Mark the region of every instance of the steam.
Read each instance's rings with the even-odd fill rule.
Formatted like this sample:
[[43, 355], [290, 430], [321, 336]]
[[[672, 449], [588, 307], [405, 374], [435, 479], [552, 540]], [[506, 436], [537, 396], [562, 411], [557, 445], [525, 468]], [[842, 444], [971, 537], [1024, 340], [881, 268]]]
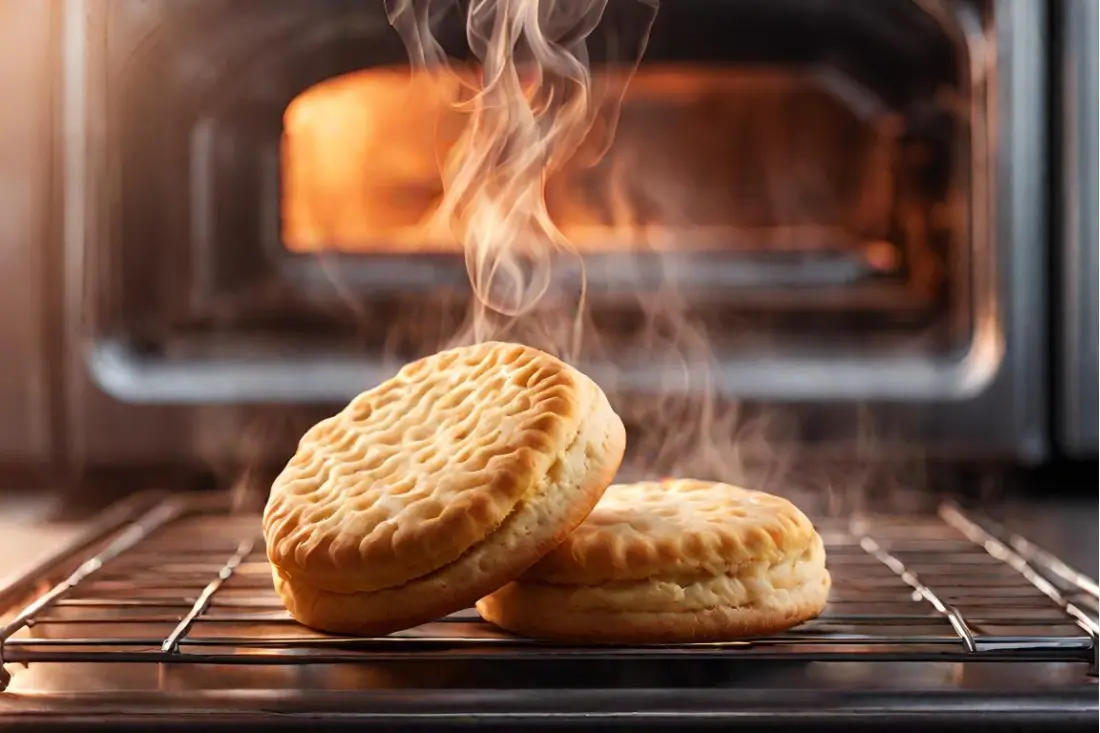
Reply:
[[[617, 77], [619, 84], [596, 84], [591, 73], [587, 42], [602, 21], [609, 0], [470, 0], [466, 14], [466, 39], [480, 69], [472, 85], [467, 75], [455, 73], [462, 93], [453, 103], [467, 118], [466, 128], [441, 165], [445, 194], [435, 214], [437, 221], [449, 225], [463, 244], [467, 269], [479, 307], [473, 323], [477, 341], [494, 336], [493, 313], [516, 319], [533, 311], [551, 286], [554, 262], [561, 254], [577, 255], [548, 213], [545, 192], [546, 180], [583, 153], [597, 161], [613, 137], [621, 96], [629, 77]], [[405, 42], [413, 66], [451, 69], [451, 62], [437, 38], [439, 25], [456, 4], [453, 0], [393, 0], [387, 5], [390, 21]], [[642, 55], [658, 0], [628, 0], [650, 10], [629, 62], [635, 65]], [[584, 299], [583, 275], [579, 299]]]
[[[598, 378], [633, 433], [623, 478], [675, 475], [749, 481], [749, 456], [767, 472], [755, 475], [754, 485], [770, 484], [786, 468], [774, 414], [753, 417], [738, 403], [724, 403], [716, 392], [711, 342], [704, 324], [690, 314], [690, 302], [670, 281], [637, 288], [631, 307], [642, 319], [630, 329], [600, 327], [587, 308], [584, 265], [570, 243], [548, 215], [545, 183], [568, 163], [597, 164], [613, 140], [622, 98], [644, 51], [658, 0], [471, 0], [466, 11], [466, 39], [479, 67], [475, 82], [455, 67], [439, 40], [441, 26], [457, 5], [453, 0], [393, 0], [387, 5], [390, 21], [403, 39], [413, 66], [449, 71], [463, 93], [451, 102], [467, 117], [466, 128], [441, 165], [445, 193], [433, 224], [449, 226], [462, 244], [476, 303], [448, 346], [493, 338], [527, 343], [572, 361], [617, 364]], [[656, 258], [639, 212], [644, 205], [619, 175], [611, 176], [611, 226]], [[592, 74], [588, 46], [611, 4], [640, 11], [641, 20], [604, 23], [614, 73]], [[619, 383], [622, 370], [643, 368], [655, 360], [664, 361], [657, 384], [643, 394], [631, 394]], [[556, 263], [571, 259], [580, 275], [573, 303], [556, 292], [549, 298]]]
[[[450, 228], [462, 245], [475, 299], [464, 324], [455, 324], [452, 336], [432, 340], [439, 347], [496, 339], [528, 343], [581, 366], [598, 363], [607, 366], [597, 377], [632, 435], [620, 479], [679, 476], [730, 481], [776, 493], [791, 494], [798, 426], [777, 408], [760, 411], [719, 394], [712, 337], [689, 297], [670, 279], [639, 283], [618, 312], [630, 311], [629, 324], [605, 322], [608, 309], [588, 310], [584, 263], [548, 213], [545, 184], [566, 166], [596, 165], [613, 141], [623, 95], [643, 55], [659, 0], [469, 0], [387, 0], [388, 19], [404, 41], [414, 68], [430, 68], [451, 82], [439, 87], [466, 120], [462, 135], [440, 164], [445, 192], [431, 225]], [[618, 169], [608, 181], [609, 225], [659, 264], [658, 273], [672, 273], [676, 255], [648, 240], [659, 235], [642, 214], [653, 202]], [[444, 25], [464, 6], [466, 41], [477, 63], [473, 77], [449, 56], [440, 40]], [[805, 489], [823, 494], [834, 512], [864, 486], [843, 468], [835, 486], [825, 474], [812, 477]], [[598, 30], [606, 35], [610, 73], [594, 75], [588, 47]], [[433, 317], [428, 304], [424, 313], [406, 313], [417, 333], [406, 336], [413, 343], [428, 340], [419, 328]], [[649, 370], [656, 382], [634, 391], [621, 377]], [[573, 265], [575, 291], [562, 298], [562, 262]], [[617, 12], [626, 8], [636, 12], [633, 23]], [[612, 168], [629, 167], [630, 160], [612, 159]], [[858, 435], [875, 432], [856, 419]], [[392, 327], [390, 338], [407, 338]], [[725, 320], [722, 329], [737, 327]]]

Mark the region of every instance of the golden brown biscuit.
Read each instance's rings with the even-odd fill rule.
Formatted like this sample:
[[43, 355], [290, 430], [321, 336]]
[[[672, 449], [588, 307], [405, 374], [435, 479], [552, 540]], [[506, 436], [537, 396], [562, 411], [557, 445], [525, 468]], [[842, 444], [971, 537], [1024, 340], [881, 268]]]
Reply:
[[273, 484], [263, 523], [276, 589], [293, 617], [314, 628], [341, 633], [380, 634], [414, 626], [467, 607], [515, 577], [562, 541], [590, 512], [614, 476], [626, 447], [623, 425], [600, 388], [579, 371], [536, 349], [514, 344], [489, 343], [442, 352], [407, 365], [394, 378], [357, 397], [344, 410], [307, 431], [295, 455]]
[[611, 485], [589, 517], [565, 541], [515, 581], [479, 601], [476, 608], [485, 619], [505, 629], [529, 636], [584, 643], [664, 643], [718, 641], [777, 632], [815, 617], [824, 608], [831, 585], [822, 540], [807, 517], [786, 499], [725, 484], [688, 480]]

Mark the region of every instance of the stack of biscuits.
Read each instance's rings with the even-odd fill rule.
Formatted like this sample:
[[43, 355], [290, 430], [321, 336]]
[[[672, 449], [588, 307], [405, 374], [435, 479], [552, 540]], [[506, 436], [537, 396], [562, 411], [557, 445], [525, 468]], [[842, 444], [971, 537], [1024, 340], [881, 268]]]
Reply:
[[601, 388], [578, 370], [543, 352], [523, 345], [492, 342], [445, 351], [409, 364], [393, 378], [355, 398], [344, 410], [311, 428], [273, 486], [264, 514], [263, 528], [277, 592], [295, 620], [320, 631], [356, 635], [382, 635], [409, 628], [475, 605], [485, 620], [516, 634], [564, 642], [642, 644], [729, 640], [783, 630], [817, 616], [824, 607], [831, 586], [821, 539], [805, 515], [785, 499], [725, 484], [684, 479], [612, 485], [626, 447], [625, 429]]

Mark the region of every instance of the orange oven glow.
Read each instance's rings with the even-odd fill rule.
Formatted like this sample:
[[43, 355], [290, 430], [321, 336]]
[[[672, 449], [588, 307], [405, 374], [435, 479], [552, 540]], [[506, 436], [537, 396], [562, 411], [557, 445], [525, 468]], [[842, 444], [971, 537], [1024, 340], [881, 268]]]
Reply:
[[[545, 182], [549, 213], [561, 230], [581, 251], [755, 249], [803, 251], [872, 249], [878, 265], [896, 260], [889, 237], [896, 196], [897, 130], [890, 117], [861, 114], [819, 74], [693, 66], [643, 66], [628, 85], [613, 146], [594, 166], [578, 160]], [[282, 146], [282, 221], [284, 245], [295, 254], [331, 250], [348, 253], [454, 252], [460, 248], [453, 233], [431, 218], [443, 194], [439, 164], [461, 133], [465, 119], [448, 103], [459, 95], [461, 82], [453, 74], [384, 66], [330, 79], [302, 92], [285, 110]]]

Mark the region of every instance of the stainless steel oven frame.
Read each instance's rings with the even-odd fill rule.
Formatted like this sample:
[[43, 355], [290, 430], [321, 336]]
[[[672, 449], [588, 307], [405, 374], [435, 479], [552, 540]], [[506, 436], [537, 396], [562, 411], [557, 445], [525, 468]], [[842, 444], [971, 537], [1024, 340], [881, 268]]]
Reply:
[[1100, 288], [1098, 250], [1098, 168], [1100, 116], [1098, 112], [1100, 5], [1090, 0], [1066, 0], [1057, 6], [1060, 47], [1057, 55], [1060, 104], [1056, 105], [1055, 150], [1062, 167], [1057, 180], [1059, 208], [1055, 216], [1061, 235], [1056, 239], [1058, 299], [1055, 305], [1059, 325], [1056, 376], [1058, 386], [1056, 420], [1058, 448], [1073, 457], [1096, 457], [1098, 442], [1098, 340], [1100, 321], [1098, 314], [1098, 292]]

